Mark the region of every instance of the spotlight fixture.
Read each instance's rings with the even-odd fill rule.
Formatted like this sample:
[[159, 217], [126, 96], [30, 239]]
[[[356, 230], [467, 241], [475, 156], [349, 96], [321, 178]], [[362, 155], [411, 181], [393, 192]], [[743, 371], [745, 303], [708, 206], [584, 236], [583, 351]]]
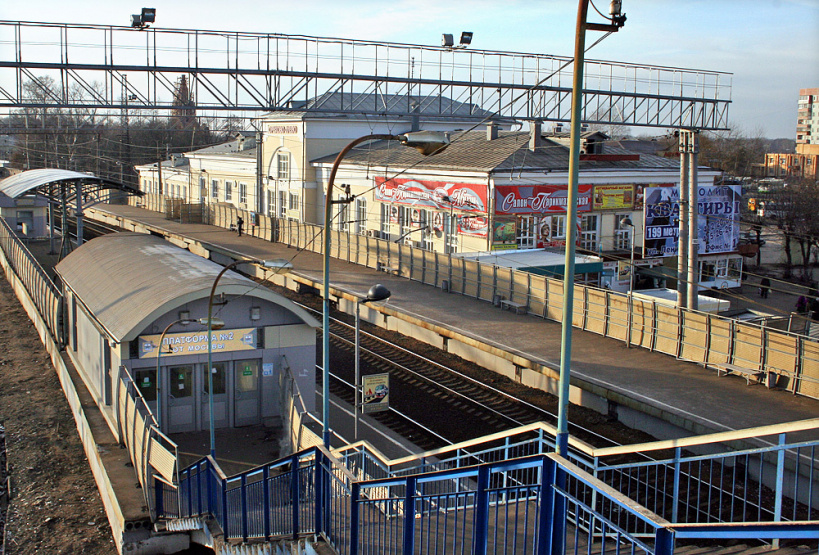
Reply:
[[148, 27], [148, 24], [155, 22], [156, 10], [155, 8], [142, 8], [141, 13], [131, 15], [131, 27], [141, 29]]
[[442, 41], [441, 46], [445, 48], [451, 49], [460, 48], [465, 48], [471, 44], [473, 36], [473, 32], [462, 32], [461, 35], [460, 40], [458, 45], [455, 45], [454, 40], [454, 35], [446, 33], [442, 35]]

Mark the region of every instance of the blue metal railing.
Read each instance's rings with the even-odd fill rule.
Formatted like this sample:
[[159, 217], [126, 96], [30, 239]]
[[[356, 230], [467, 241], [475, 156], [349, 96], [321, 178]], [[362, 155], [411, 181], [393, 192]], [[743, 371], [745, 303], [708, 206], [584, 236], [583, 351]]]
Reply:
[[[541, 454], [459, 468], [360, 481], [323, 447], [315, 447], [227, 479], [209, 456], [180, 473], [181, 506], [177, 510], [163, 501], [156, 505], [166, 509], [165, 518], [212, 516], [228, 538], [242, 541], [320, 534], [341, 554], [404, 554], [465, 553], [522, 554], [598, 552], [621, 552], [665, 555], [672, 553], [678, 539], [760, 538], [816, 538], [819, 522], [675, 524], [566, 459], [553, 454]], [[171, 504], [176, 493], [159, 487], [156, 492], [168, 491]]]

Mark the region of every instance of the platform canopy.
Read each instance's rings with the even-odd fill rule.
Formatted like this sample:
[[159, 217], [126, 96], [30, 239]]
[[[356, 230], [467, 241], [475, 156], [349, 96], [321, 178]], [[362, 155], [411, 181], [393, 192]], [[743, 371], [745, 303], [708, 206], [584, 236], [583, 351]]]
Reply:
[[[103, 190], [118, 190], [138, 196], [143, 196], [142, 192], [126, 184], [84, 173], [59, 169], [37, 169], [26, 171], [7, 178], [0, 181], [0, 192], [11, 198], [17, 198], [30, 194], [39, 194], [45, 196], [54, 201], [60, 201], [62, 197], [61, 187], [52, 187], [56, 185], [81, 183], [83, 194], [88, 195]], [[76, 195], [76, 187], [69, 187], [66, 192], [66, 200], [72, 200]]]

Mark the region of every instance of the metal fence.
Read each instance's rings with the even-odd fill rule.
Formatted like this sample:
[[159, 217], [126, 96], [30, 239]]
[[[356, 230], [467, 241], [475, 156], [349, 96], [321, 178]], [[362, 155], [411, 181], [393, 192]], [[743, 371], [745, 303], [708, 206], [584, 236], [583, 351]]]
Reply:
[[[785, 388], [796, 394], [819, 399], [819, 342], [803, 334], [767, 327], [764, 323], [747, 323], [712, 314], [673, 307], [631, 297], [626, 294], [576, 283], [574, 293], [573, 325], [578, 328], [681, 359], [709, 366], [729, 364], [760, 373], [766, 385]], [[454, 293], [498, 304], [501, 299], [519, 304], [530, 314], [556, 321], [562, 320], [563, 293], [564, 285], [562, 280], [429, 251], [371, 236], [331, 230], [331, 257], [395, 274]], [[323, 247], [323, 226], [263, 216], [222, 203], [208, 206], [208, 221], [213, 225], [228, 228], [242, 215], [249, 235], [319, 253]], [[149, 202], [162, 212], [163, 203], [147, 194], [145, 199], [133, 199], [132, 203]]]
[[51, 336], [59, 346], [63, 345], [63, 334], [60, 326], [62, 306], [62, 294], [39, 263], [29, 251], [9, 225], [4, 218], [0, 218], [0, 245], [12, 269], [21, 281], [46, 325]]
[[117, 412], [117, 420], [119, 427], [120, 441], [127, 449], [153, 520], [160, 515], [179, 516], [178, 482], [178, 456], [176, 444], [161, 432], [156, 424], [154, 417], [125, 366], [120, 368], [116, 384]]
[[229, 540], [293, 538], [308, 534], [321, 534], [338, 553], [369, 555], [456, 553], [532, 554], [573, 552], [671, 554], [682, 539], [739, 539], [816, 538], [819, 522], [772, 523], [744, 522], [740, 524], [674, 524], [565, 459], [551, 453], [447, 470], [372, 480], [358, 481], [321, 445], [227, 479], [209, 456], [182, 472], [182, 517], [213, 517]]

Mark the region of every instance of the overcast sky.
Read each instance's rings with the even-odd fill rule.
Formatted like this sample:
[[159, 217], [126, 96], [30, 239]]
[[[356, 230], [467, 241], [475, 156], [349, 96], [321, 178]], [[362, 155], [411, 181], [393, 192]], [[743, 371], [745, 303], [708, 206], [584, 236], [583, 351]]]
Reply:
[[[235, 0], [157, 1], [147, 4], [109, 0], [85, 0], [76, 3], [63, 0], [4, 1], [0, 10], [0, 19], [8, 20], [128, 25], [130, 13], [138, 13], [144, 5], [157, 8], [157, 27], [266, 32], [438, 45], [442, 33], [474, 32], [473, 48], [572, 56], [577, 2], [563, 0], [437, 1], [329, 0], [292, 2]], [[625, 28], [603, 41], [586, 55], [590, 58], [645, 64], [702, 69], [733, 73], [732, 104], [729, 111], [731, 124], [749, 135], [759, 133], [771, 138], [795, 138], [796, 103], [800, 88], [819, 87], [819, 0], [623, 0], [623, 9], [628, 18]], [[601, 11], [608, 12], [608, 1], [595, 0]], [[594, 32], [586, 44], [593, 42], [600, 34]]]

